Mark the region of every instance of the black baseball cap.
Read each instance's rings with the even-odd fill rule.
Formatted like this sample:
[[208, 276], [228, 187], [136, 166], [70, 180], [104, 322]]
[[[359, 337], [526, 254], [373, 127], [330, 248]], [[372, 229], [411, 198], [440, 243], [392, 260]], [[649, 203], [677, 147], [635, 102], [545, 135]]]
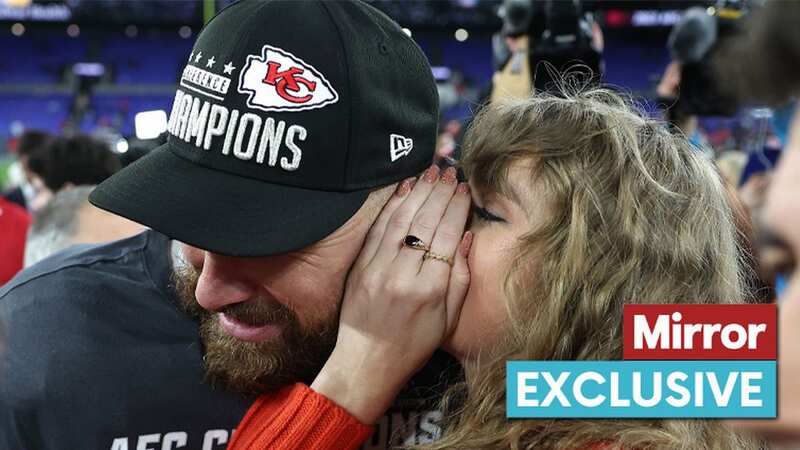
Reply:
[[168, 124], [168, 142], [100, 184], [89, 197], [92, 204], [143, 224], [180, 241], [213, 252], [233, 256], [262, 256], [280, 254], [306, 247], [332, 233], [355, 214], [373, 190], [418, 174], [432, 163], [437, 130], [438, 95], [429, 64], [418, 46], [397, 24], [376, 9], [360, 1], [321, 1], [241, 0], [220, 11], [200, 32], [181, 77]]

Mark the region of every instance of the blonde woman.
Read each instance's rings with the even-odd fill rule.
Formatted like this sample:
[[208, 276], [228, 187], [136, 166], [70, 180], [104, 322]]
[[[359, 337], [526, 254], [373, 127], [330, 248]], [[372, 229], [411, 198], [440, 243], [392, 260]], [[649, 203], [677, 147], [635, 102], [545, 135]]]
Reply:
[[513, 359], [550, 360], [616, 360], [622, 358], [622, 310], [625, 303], [740, 303], [749, 301], [732, 207], [717, 171], [682, 138], [671, 135], [661, 124], [645, 118], [616, 94], [601, 88], [492, 104], [478, 113], [465, 138], [463, 168], [470, 182], [473, 214], [464, 237], [466, 189], [456, 187], [452, 170], [440, 176], [433, 168], [419, 181], [402, 183], [376, 223], [348, 280], [336, 348], [312, 386], [297, 385], [263, 397], [252, 407], [240, 426], [230, 448], [355, 448], [370, 434], [369, 424], [380, 416], [407, 379], [439, 345], [461, 360], [467, 381], [453, 387], [442, 403], [447, 417], [442, 438], [424, 449], [757, 449], [759, 444], [712, 420], [507, 420], [505, 407], [505, 361]]

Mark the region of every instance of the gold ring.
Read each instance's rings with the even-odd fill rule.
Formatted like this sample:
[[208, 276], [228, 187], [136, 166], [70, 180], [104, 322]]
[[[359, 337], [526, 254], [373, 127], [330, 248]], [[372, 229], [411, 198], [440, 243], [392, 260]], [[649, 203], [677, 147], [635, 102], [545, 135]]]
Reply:
[[403, 241], [403, 245], [410, 248], [427, 252], [431, 249], [422, 241], [422, 240], [415, 236], [411, 235], [407, 235]]
[[444, 262], [451, 266], [452, 267], [454, 263], [452, 257], [443, 256], [438, 254], [433, 253], [429, 251], [426, 251], [425, 256], [424, 254], [423, 259], [432, 259]]

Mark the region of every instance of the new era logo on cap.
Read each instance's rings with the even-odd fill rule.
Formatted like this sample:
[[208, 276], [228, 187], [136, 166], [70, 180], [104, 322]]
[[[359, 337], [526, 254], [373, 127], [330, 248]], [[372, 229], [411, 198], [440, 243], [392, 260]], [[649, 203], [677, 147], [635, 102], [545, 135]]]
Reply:
[[397, 134], [390, 134], [390, 157], [392, 162], [393, 162], [404, 156], [409, 155], [413, 148], [413, 140]]
[[261, 55], [249, 55], [241, 72], [238, 89], [240, 93], [249, 95], [247, 106], [267, 111], [299, 111], [320, 108], [338, 101], [338, 94], [325, 77], [313, 67], [289, 52], [269, 45], [263, 45]]

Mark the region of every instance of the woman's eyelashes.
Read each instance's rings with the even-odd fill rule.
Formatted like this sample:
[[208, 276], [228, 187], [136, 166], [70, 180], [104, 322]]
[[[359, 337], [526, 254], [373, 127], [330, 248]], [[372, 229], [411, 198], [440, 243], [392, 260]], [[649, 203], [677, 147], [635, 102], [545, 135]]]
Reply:
[[477, 205], [473, 205], [473, 212], [476, 217], [481, 221], [494, 222], [507, 222], [504, 218], [498, 216], [490, 212], [484, 208]]

